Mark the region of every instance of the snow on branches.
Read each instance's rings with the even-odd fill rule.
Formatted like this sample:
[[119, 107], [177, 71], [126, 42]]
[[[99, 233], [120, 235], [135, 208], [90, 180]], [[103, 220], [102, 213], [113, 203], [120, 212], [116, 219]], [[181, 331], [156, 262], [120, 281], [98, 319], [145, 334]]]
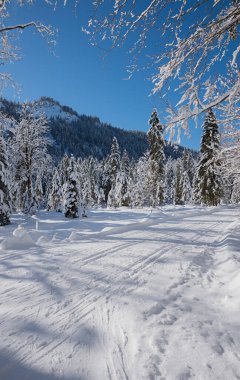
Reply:
[[107, 0], [97, 0], [93, 1], [94, 9], [94, 16], [89, 20], [87, 31], [93, 44], [108, 49], [123, 46], [127, 41], [127, 46], [134, 55], [133, 64], [129, 69], [131, 74], [136, 68], [136, 58], [141, 57], [146, 67], [146, 54], [150, 57], [155, 71], [152, 76], [153, 88], [153, 93], [160, 92], [164, 95], [175, 92], [176, 102], [167, 108], [169, 116], [167, 124], [172, 133], [175, 126], [188, 130], [190, 119], [196, 119], [198, 115], [212, 108], [225, 107], [225, 113], [233, 108], [239, 113], [240, 76], [239, 71], [239, 53], [240, 49], [238, 39], [240, 19], [240, 9], [238, 0], [231, 0], [227, 2], [223, 0], [178, 0], [173, 2], [169, 0], [151, 0], [140, 2], [133, 0], [115, 0], [112, 5], [107, 4]]

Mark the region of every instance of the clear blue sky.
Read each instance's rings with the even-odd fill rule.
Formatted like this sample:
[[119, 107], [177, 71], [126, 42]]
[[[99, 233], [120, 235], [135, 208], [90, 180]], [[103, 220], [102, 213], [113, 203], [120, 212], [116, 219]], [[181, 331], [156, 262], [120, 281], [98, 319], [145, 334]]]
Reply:
[[[61, 5], [54, 11], [52, 7], [43, 4], [18, 8], [13, 1], [11, 11], [11, 23], [25, 22], [38, 19], [59, 29], [59, 33], [56, 37], [57, 43], [53, 54], [44, 40], [32, 29], [25, 30], [19, 38], [19, 46], [21, 46], [21, 60], [5, 66], [4, 70], [10, 73], [21, 86], [21, 92], [17, 95], [7, 88], [4, 95], [9, 99], [20, 101], [37, 99], [42, 96], [48, 96], [54, 98], [62, 104], [70, 106], [79, 113], [97, 116], [103, 121], [124, 129], [148, 131], [148, 122], [152, 109], [156, 107], [160, 114], [163, 107], [158, 95], [149, 96], [152, 86], [151, 82], [145, 77], [147, 73], [140, 71], [130, 80], [126, 80], [127, 75], [126, 66], [129, 62], [129, 58], [124, 49], [115, 50], [103, 59], [103, 52], [91, 46], [87, 38], [81, 31], [81, 23], [88, 18], [88, 10], [86, 6], [79, 7], [76, 15], [71, 1], [65, 8]], [[201, 128], [197, 129], [193, 128], [191, 139], [182, 137], [182, 145], [198, 149], [201, 135]]]

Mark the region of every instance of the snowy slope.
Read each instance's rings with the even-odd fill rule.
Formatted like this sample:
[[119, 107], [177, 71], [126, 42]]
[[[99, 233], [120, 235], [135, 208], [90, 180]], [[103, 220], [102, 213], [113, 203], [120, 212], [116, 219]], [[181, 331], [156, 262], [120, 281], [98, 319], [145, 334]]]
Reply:
[[44, 114], [47, 119], [54, 118], [52, 119], [60, 118], [70, 123], [78, 120], [79, 116], [73, 111], [71, 113], [69, 108], [68, 111], [64, 110], [64, 106], [62, 106], [57, 102], [49, 98], [40, 98], [39, 100], [32, 103], [33, 106], [36, 107], [38, 113], [43, 114]]
[[[240, 277], [240, 207], [226, 207], [210, 208], [165, 208], [151, 213], [147, 210], [92, 211], [87, 219], [67, 221], [60, 214], [38, 213], [39, 229], [35, 230], [36, 220], [16, 214], [11, 226], [0, 229], [2, 239], [0, 255], [1, 278], [0, 309], [1, 336], [0, 380], [44, 379], [91, 380], [187, 379], [209, 380], [207, 379], [240, 379], [240, 336], [239, 321], [240, 299], [239, 293]], [[24, 227], [15, 229], [22, 222]]]

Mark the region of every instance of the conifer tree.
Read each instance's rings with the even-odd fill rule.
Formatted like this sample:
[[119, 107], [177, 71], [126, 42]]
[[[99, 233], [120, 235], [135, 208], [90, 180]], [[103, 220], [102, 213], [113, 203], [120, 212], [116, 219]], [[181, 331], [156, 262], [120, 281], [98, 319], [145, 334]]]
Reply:
[[149, 193], [148, 180], [149, 156], [149, 152], [147, 151], [136, 163], [133, 171], [133, 175], [134, 179], [130, 186], [131, 201], [131, 205], [135, 207], [142, 207], [147, 204], [147, 200], [149, 206]]
[[183, 189], [182, 172], [182, 168], [181, 161], [179, 158], [176, 163], [176, 167], [174, 183], [174, 204], [178, 205], [182, 205], [183, 203]]
[[55, 171], [52, 180], [51, 187], [48, 199], [48, 211], [52, 211], [61, 212], [62, 210], [62, 205], [63, 199], [61, 179], [57, 168]]
[[109, 157], [110, 173], [111, 184], [113, 188], [115, 186], [117, 174], [119, 170], [120, 166], [120, 152], [118, 142], [116, 137], [114, 137], [112, 141], [111, 152]]
[[163, 135], [163, 127], [160, 122], [158, 116], [157, 112], [154, 108], [151, 117], [149, 121], [150, 128], [147, 134], [148, 141], [149, 145], [150, 154], [149, 161], [149, 186], [150, 202], [150, 206], [155, 207], [162, 204], [164, 199], [165, 170], [165, 158], [164, 149], [165, 143]]
[[193, 180], [195, 172], [195, 164], [191, 151], [187, 149], [184, 149], [182, 157], [182, 162], [183, 172], [187, 173], [191, 187], [193, 184]]
[[106, 159], [103, 160], [102, 165], [102, 170], [101, 183], [101, 187], [103, 191], [104, 196], [104, 200], [105, 204], [107, 204], [109, 192], [110, 192], [112, 184], [111, 185], [110, 168], [110, 156], [107, 156]]
[[42, 200], [43, 200], [43, 190], [41, 174], [38, 174], [35, 183], [35, 187], [34, 191], [35, 197], [35, 201], [37, 208], [40, 208]]
[[106, 188], [108, 193], [107, 196], [107, 205], [110, 207], [116, 207], [116, 180], [120, 167], [120, 152], [118, 142], [116, 137], [114, 137], [112, 141], [111, 150], [110, 154], [106, 162], [107, 164], [107, 175], [110, 177], [106, 177]]
[[190, 202], [192, 198], [192, 187], [190, 181], [189, 176], [187, 171], [183, 169], [182, 174], [182, 203], [185, 204]]
[[77, 176], [76, 171], [75, 160], [73, 156], [71, 156], [69, 161], [69, 165], [67, 171], [67, 177], [66, 182], [64, 185], [64, 213], [65, 217], [70, 218], [77, 218], [78, 216], [78, 207], [79, 201], [77, 181]]
[[126, 150], [124, 150], [123, 155], [121, 160], [120, 169], [117, 175], [116, 182], [116, 202], [118, 206], [126, 206], [126, 207], [130, 205], [130, 195], [129, 191], [130, 173], [130, 168], [129, 157]]
[[10, 195], [9, 184], [8, 161], [7, 156], [6, 145], [4, 140], [2, 136], [0, 136], [0, 226], [2, 226], [10, 224]]
[[221, 199], [222, 193], [221, 167], [221, 163], [219, 155], [220, 151], [220, 136], [215, 116], [212, 110], [210, 108], [205, 117], [203, 128], [203, 136], [202, 136], [200, 153], [201, 153], [200, 159], [197, 165], [197, 170], [195, 184], [198, 187], [195, 190], [195, 198], [199, 199], [200, 203], [210, 206], [215, 206], [219, 204]]
[[171, 157], [166, 161], [165, 170], [165, 185], [164, 202], [167, 204], [173, 204], [174, 197], [174, 193], [175, 175], [175, 164]]
[[59, 165], [59, 173], [61, 181], [61, 183], [63, 186], [65, 182], [66, 183], [68, 176], [68, 172], [70, 157], [66, 154], [65, 153]]

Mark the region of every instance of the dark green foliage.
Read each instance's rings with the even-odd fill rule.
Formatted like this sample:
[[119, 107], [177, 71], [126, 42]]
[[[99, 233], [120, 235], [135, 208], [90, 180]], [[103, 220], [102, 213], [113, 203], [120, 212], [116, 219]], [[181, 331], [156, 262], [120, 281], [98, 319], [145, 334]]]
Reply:
[[78, 207], [79, 199], [77, 183], [76, 172], [75, 161], [73, 156], [71, 156], [69, 163], [67, 177], [66, 183], [64, 185], [64, 213], [65, 217], [70, 218], [77, 218], [78, 216]]
[[177, 205], [181, 205], [184, 203], [182, 199], [183, 199], [183, 186], [182, 177], [183, 173], [182, 172], [182, 168], [181, 161], [178, 160], [176, 166], [175, 180], [174, 193], [174, 203]]
[[0, 226], [2, 226], [10, 224], [10, 196], [8, 182], [8, 167], [6, 149], [5, 142], [1, 135], [0, 137]]
[[[55, 141], [47, 148], [57, 164], [61, 160], [64, 154], [73, 154], [75, 158], [82, 157], [82, 158], [92, 156], [99, 159], [105, 158], [109, 153], [114, 135], [116, 136], [121, 151], [126, 149], [131, 159], [138, 159], [145, 153], [148, 147], [148, 143], [146, 133], [139, 131], [129, 131], [114, 127], [109, 124], [103, 123], [96, 117], [80, 115], [69, 107], [60, 105], [59, 102], [47, 97], [43, 97], [34, 103], [35, 108], [39, 103], [39, 108], [46, 104], [50, 107], [59, 106], [62, 111], [67, 112], [70, 116], [75, 117], [74, 121], [61, 118], [52, 118], [48, 120], [50, 132], [50, 138]], [[2, 98], [1, 105], [2, 110], [8, 117], [12, 117], [18, 120], [20, 111], [22, 106], [20, 103], [14, 103]], [[182, 146], [165, 144], [164, 151], [166, 158], [170, 156], [174, 159], [181, 157], [183, 150]]]
[[149, 146], [149, 183], [150, 205], [154, 207], [162, 204], [164, 199], [165, 172], [165, 155], [164, 150], [165, 142], [163, 136], [163, 127], [160, 122], [156, 110], [154, 110], [149, 121], [150, 128], [147, 134]]
[[209, 206], [215, 206], [219, 204], [221, 199], [222, 193], [221, 168], [221, 163], [219, 155], [220, 151], [220, 136], [215, 116], [211, 108], [206, 115], [203, 127], [203, 135], [201, 143], [201, 147], [200, 151], [201, 155], [200, 159], [197, 165], [197, 177], [195, 181], [195, 185], [198, 189], [195, 189], [195, 196], [198, 201]]

